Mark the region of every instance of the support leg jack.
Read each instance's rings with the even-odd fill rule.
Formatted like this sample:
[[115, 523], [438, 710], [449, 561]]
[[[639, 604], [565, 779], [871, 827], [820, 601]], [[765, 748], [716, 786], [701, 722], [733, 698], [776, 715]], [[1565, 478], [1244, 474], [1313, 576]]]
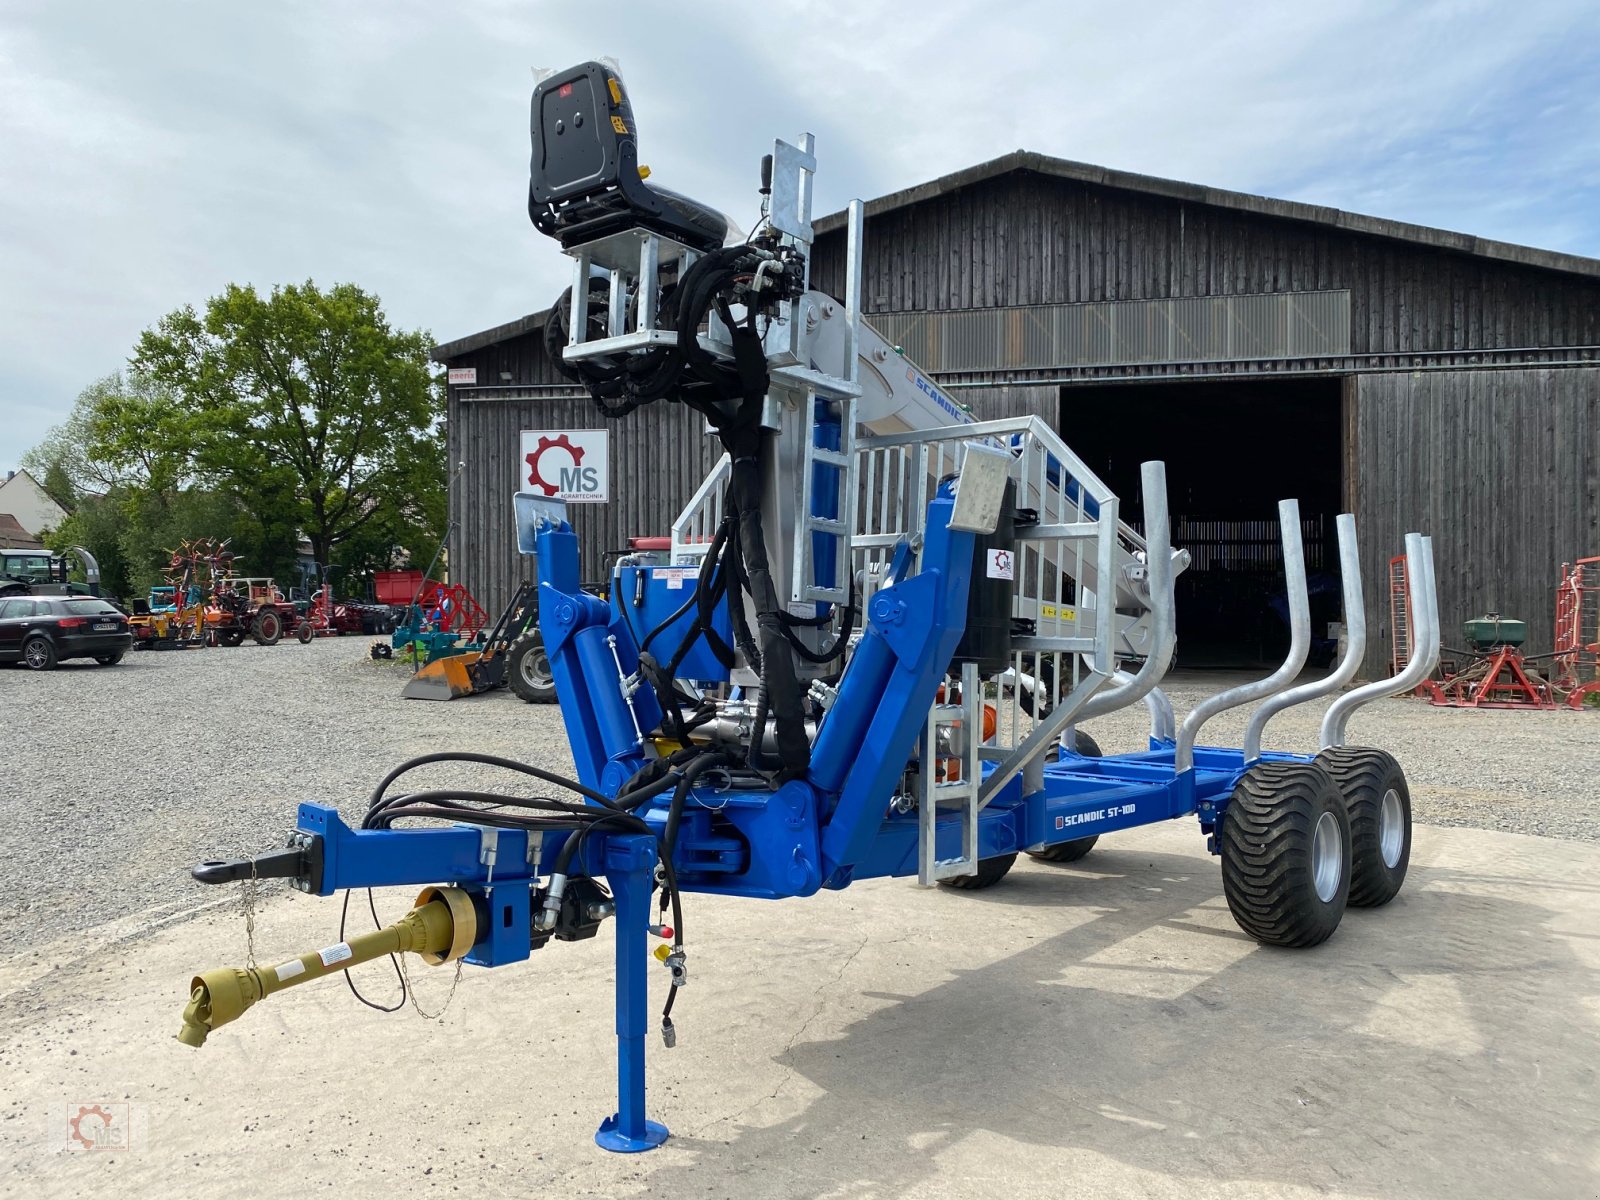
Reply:
[[605, 1150], [627, 1153], [644, 1152], [662, 1144], [670, 1136], [666, 1127], [645, 1117], [645, 1051], [648, 1021], [648, 967], [654, 963], [648, 953], [650, 885], [656, 860], [655, 839], [644, 835], [607, 837], [605, 870], [615, 903], [616, 968], [615, 983], [616, 1028], [618, 1043], [618, 1111], [603, 1121], [594, 1139]]

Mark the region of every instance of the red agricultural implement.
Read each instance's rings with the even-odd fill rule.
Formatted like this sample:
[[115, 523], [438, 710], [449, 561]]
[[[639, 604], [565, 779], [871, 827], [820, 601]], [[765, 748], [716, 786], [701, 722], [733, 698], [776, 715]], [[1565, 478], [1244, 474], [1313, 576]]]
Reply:
[[374, 589], [377, 602], [403, 609], [415, 604], [432, 627], [442, 631], [460, 634], [471, 640], [488, 622], [488, 615], [468, 589], [462, 584], [446, 584], [427, 578], [420, 570], [378, 572], [374, 577]]
[[[1527, 623], [1492, 613], [1463, 622], [1462, 630], [1468, 649], [1443, 651], [1438, 677], [1421, 683], [1415, 692], [1437, 706], [1474, 708], [1553, 709], [1563, 704], [1580, 709], [1589, 695], [1600, 696], [1600, 556], [1562, 565], [1555, 614], [1555, 651], [1530, 657], [1521, 651]], [[1392, 660], [1397, 673], [1410, 657], [1411, 612], [1406, 597], [1405, 560], [1396, 558], [1390, 564]], [[1550, 659], [1553, 669], [1546, 674], [1532, 664]]]
[[1554, 686], [1570, 707], [1580, 708], [1588, 696], [1600, 696], [1600, 555], [1562, 564], [1562, 576], [1557, 590]]
[[313, 595], [309, 607], [295, 632], [302, 642], [308, 642], [314, 637], [325, 637], [364, 632], [367, 623], [363, 615], [367, 607], [338, 601], [334, 597], [331, 584], [324, 583]]

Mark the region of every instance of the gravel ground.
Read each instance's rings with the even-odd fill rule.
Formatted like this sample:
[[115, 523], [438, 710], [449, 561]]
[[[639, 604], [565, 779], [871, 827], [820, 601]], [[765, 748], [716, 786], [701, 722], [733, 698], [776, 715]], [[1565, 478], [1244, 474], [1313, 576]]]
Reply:
[[[203, 903], [233, 903], [235, 888], [208, 890], [189, 879], [188, 868], [202, 858], [241, 855], [279, 845], [300, 800], [334, 805], [355, 825], [381, 775], [403, 759], [437, 750], [468, 749], [508, 755], [568, 774], [573, 771], [557, 709], [523, 704], [507, 691], [445, 704], [400, 700], [405, 666], [370, 661], [365, 637], [310, 644], [131, 655], [114, 669], [73, 662], [48, 675], [0, 666], [0, 746], [7, 747], [0, 795], [0, 917], [9, 951], [24, 951], [80, 931], [103, 927], [102, 936], [128, 936], [188, 917]], [[1454, 712], [1409, 700], [1379, 702], [1352, 720], [1351, 738], [1394, 751], [1412, 782], [1416, 820], [1426, 822], [1600, 842], [1600, 712]], [[1108, 752], [1139, 748], [1144, 736], [1143, 707], [1086, 725]], [[1281, 714], [1268, 729], [1268, 748], [1314, 747], [1319, 710]], [[1179, 714], [1232, 677], [1190, 674], [1168, 688]], [[492, 787], [507, 777], [488, 768], [428, 767], [439, 782]], [[1226, 713], [1207, 726], [1204, 742], [1236, 745], [1246, 713]]]
[[[351, 825], [358, 824], [369, 794], [385, 773], [404, 759], [441, 750], [473, 750], [510, 756], [571, 776], [573, 766], [556, 709], [523, 704], [507, 690], [448, 703], [400, 700], [409, 666], [368, 658], [369, 637], [348, 637], [311, 643], [130, 654], [113, 669], [74, 661], [46, 675], [0, 665], [0, 745], [10, 748], [0, 788], [0, 917], [13, 947], [24, 947], [119, 919], [143, 929], [186, 914], [199, 904], [233, 900], [235, 887], [208, 889], [189, 878], [189, 867], [205, 858], [241, 856], [281, 845], [302, 800], [336, 806]], [[417, 776], [442, 784], [495, 787], [510, 776], [490, 768], [451, 765], [426, 767]]]

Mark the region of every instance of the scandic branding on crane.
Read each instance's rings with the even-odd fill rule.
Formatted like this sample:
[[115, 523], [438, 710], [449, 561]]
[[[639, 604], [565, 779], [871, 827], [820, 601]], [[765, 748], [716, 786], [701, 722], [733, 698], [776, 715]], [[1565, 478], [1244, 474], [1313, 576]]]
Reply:
[[972, 424], [972, 417], [940, 392], [937, 388], [924, 378], [911, 367], [907, 367], [906, 378], [918, 389], [934, 401], [960, 424]]

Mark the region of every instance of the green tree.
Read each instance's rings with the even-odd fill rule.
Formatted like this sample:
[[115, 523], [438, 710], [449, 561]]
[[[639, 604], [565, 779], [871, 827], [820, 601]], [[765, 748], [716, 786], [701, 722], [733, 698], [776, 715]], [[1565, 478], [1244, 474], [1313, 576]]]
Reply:
[[145, 374], [112, 373], [82, 390], [68, 419], [52, 430], [23, 460], [42, 472], [52, 494], [69, 493], [77, 502], [66, 522], [46, 540], [53, 550], [82, 545], [97, 557], [107, 593], [136, 596], [161, 579], [172, 548], [188, 538], [228, 538], [244, 572], [293, 579], [298, 538], [297, 511], [292, 477], [281, 470], [263, 472], [245, 482], [225, 475], [202, 479], [198, 460], [203, 428], [177, 399]]
[[[317, 562], [333, 562], [335, 550], [375, 521], [401, 523], [402, 514], [418, 509], [415, 452], [418, 441], [435, 437], [442, 408], [427, 356], [431, 340], [424, 332], [392, 329], [375, 296], [343, 283], [324, 291], [311, 282], [276, 288], [265, 298], [252, 287], [233, 286], [208, 302], [202, 315], [189, 306], [171, 313], [142, 335], [133, 359], [134, 370], [180, 400], [182, 438], [188, 438], [189, 460], [197, 476], [234, 494], [247, 507], [288, 498], [293, 518], [310, 542]], [[443, 490], [442, 471], [434, 487]]]
[[48, 462], [40, 486], [54, 501], [70, 514], [77, 507], [78, 497], [67, 467], [60, 460]]
[[47, 476], [66, 481], [73, 497], [104, 494], [120, 485], [164, 489], [179, 486], [189, 475], [193, 450], [192, 421], [150, 377], [135, 373], [113, 372], [82, 389], [67, 420], [56, 426], [20, 460], [48, 489]]
[[101, 571], [101, 584], [103, 593], [114, 596], [127, 596], [139, 590], [133, 582], [125, 549], [126, 520], [120, 500], [112, 496], [85, 494], [66, 520], [44, 538], [46, 545], [58, 553], [72, 546], [84, 546], [94, 555]]

